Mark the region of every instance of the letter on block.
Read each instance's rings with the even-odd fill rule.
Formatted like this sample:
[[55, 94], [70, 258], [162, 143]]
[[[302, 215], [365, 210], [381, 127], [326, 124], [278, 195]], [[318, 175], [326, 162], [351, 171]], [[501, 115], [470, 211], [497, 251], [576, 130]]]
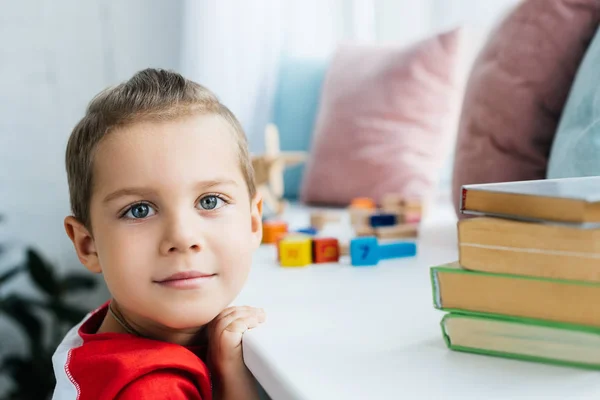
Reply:
[[350, 243], [350, 250], [351, 262], [353, 266], [368, 266], [377, 265], [379, 259], [377, 238], [373, 237], [361, 237], [352, 239]]
[[279, 254], [281, 267], [300, 267], [308, 265], [312, 263], [312, 242], [311, 238], [294, 236], [290, 236], [282, 239], [279, 243]]

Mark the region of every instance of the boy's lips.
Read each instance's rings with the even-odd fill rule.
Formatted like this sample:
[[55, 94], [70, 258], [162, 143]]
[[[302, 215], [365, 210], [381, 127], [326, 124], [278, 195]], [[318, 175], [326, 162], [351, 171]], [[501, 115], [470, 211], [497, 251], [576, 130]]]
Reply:
[[179, 272], [162, 279], [153, 281], [162, 286], [181, 289], [192, 289], [197, 288], [209, 281], [217, 275], [215, 274], [210, 274], [198, 271], [185, 271], [183, 272]]

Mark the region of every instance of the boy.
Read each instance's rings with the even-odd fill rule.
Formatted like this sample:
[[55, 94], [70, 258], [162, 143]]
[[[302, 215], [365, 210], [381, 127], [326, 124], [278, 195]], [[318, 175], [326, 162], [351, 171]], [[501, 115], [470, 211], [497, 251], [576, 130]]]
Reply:
[[68, 333], [52, 358], [57, 379], [54, 399], [211, 399], [213, 395], [221, 399], [258, 399], [254, 379], [243, 363], [241, 343], [243, 333], [264, 321], [264, 311], [250, 307], [227, 307], [241, 290], [250, 269], [252, 252], [260, 244], [262, 233], [262, 202], [255, 189], [252, 169], [244, 133], [236, 118], [207, 89], [172, 72], [148, 69], [138, 73], [126, 82], [102, 92], [91, 101], [84, 117], [73, 130], [67, 146], [66, 163], [73, 216], [65, 218], [65, 228], [82, 264], [95, 273], [103, 273], [112, 300], [89, 315]]

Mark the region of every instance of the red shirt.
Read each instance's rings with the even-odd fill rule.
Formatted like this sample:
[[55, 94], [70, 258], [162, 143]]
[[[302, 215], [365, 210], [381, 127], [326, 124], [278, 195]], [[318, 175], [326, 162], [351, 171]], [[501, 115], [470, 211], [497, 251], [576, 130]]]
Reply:
[[147, 339], [124, 333], [96, 333], [100, 326], [108, 310], [108, 302], [101, 307], [87, 315], [82, 322], [70, 330], [57, 349], [52, 359], [57, 382], [53, 399], [60, 400], [95, 400], [184, 399], [212, 400], [212, 394], [210, 377], [208, 369], [200, 357], [202, 348], [190, 348], [170, 343]]

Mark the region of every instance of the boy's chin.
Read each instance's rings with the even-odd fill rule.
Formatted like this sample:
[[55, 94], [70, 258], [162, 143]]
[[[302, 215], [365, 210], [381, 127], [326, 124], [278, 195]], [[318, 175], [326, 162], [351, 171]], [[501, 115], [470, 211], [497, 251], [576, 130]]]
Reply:
[[169, 315], [160, 319], [159, 323], [172, 330], [185, 331], [190, 331], [197, 330], [212, 321], [218, 314], [220, 310], [215, 309], [214, 311], [205, 310], [192, 312], [187, 312], [183, 309], [172, 312]]

